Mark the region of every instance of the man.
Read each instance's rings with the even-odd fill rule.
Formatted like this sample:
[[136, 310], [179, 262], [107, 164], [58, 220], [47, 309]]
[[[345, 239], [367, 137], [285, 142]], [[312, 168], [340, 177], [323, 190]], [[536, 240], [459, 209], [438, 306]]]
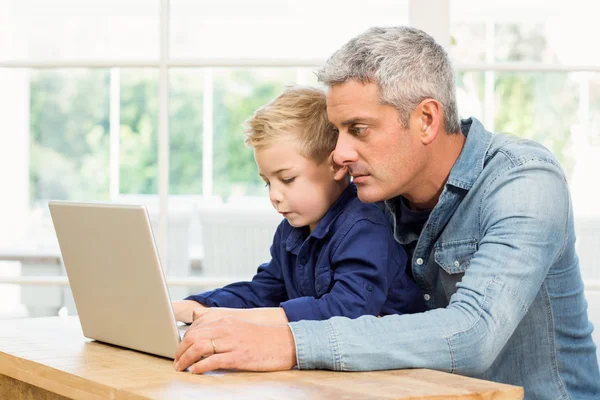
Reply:
[[551, 152], [533, 142], [490, 133], [474, 118], [459, 123], [455, 96], [454, 75], [446, 52], [428, 34], [412, 28], [374, 28], [348, 42], [329, 59], [318, 77], [328, 87], [327, 106], [329, 119], [339, 130], [334, 161], [350, 170], [362, 202], [384, 201], [394, 222], [395, 237], [408, 250], [412, 274], [431, 310], [424, 313], [383, 317], [335, 318], [325, 321], [302, 321], [280, 326], [260, 326], [230, 318], [192, 327], [176, 353], [176, 369], [200, 373], [213, 369], [276, 370], [293, 368], [349, 371], [406, 368], [429, 368], [523, 386], [528, 399], [591, 399], [600, 397], [600, 376], [576, 253], [572, 206], [564, 174]]

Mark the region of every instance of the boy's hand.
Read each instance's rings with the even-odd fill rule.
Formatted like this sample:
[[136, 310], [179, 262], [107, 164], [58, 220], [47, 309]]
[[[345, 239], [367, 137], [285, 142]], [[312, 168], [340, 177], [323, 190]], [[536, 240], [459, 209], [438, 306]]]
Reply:
[[287, 317], [283, 309], [279, 307], [267, 308], [239, 309], [214, 307], [212, 308], [198, 308], [193, 311], [193, 325], [196, 326], [212, 322], [227, 317], [232, 317], [254, 323], [265, 325], [280, 325], [289, 323]]
[[176, 320], [186, 323], [193, 323], [193, 311], [197, 309], [206, 309], [206, 306], [192, 300], [183, 300], [181, 301], [176, 301], [172, 302], [173, 308]]

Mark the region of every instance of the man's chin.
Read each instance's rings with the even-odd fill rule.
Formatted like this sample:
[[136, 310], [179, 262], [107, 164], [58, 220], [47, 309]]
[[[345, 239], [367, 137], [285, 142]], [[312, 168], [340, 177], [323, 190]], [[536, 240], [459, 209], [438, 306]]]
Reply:
[[359, 200], [365, 203], [373, 203], [385, 200], [374, 188], [363, 185], [357, 185], [357, 193]]

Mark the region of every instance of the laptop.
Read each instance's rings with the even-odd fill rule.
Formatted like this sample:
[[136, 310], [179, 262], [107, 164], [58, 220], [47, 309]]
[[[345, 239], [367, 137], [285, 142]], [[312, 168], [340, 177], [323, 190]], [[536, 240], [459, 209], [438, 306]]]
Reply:
[[58, 201], [49, 201], [49, 208], [84, 336], [99, 341], [173, 359], [184, 328], [176, 322], [147, 211], [144, 206]]

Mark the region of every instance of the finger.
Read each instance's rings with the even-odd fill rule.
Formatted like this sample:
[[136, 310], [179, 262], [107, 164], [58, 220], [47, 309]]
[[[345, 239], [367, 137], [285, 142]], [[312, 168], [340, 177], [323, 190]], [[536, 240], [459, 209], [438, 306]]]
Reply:
[[[228, 340], [224, 339], [225, 333], [225, 329], [219, 326], [215, 327], [216, 323], [211, 323], [209, 328], [198, 328], [191, 331], [188, 329], [182, 341], [177, 349], [175, 357], [175, 368], [178, 370], [184, 370], [192, 364], [200, 359], [214, 354], [215, 347], [218, 352], [228, 352], [232, 350]], [[211, 339], [216, 343], [214, 349]]]
[[[220, 355], [229, 353], [232, 351], [232, 347], [227, 339], [203, 339], [198, 340], [183, 353], [176, 365], [176, 370], [183, 371], [195, 363], [203, 359], [212, 357], [216, 355]], [[213, 342], [215, 343], [213, 348]]]
[[210, 371], [221, 369], [231, 369], [233, 362], [235, 356], [231, 353], [221, 353], [210, 356], [199, 361], [190, 366], [189, 372], [193, 374], [201, 374]]
[[[177, 348], [174, 359], [176, 364], [180, 357], [188, 348], [194, 344], [197, 339], [204, 338], [208, 338], [217, 337], [218, 335], [217, 331], [214, 331], [215, 327], [211, 324], [201, 325], [194, 323], [187, 329], [183, 338]], [[203, 332], [207, 330], [209, 332]]]
[[213, 349], [212, 344], [209, 339], [198, 339], [188, 346], [175, 363], [175, 369], [179, 371], [184, 371], [191, 365], [204, 357], [209, 356], [213, 354]]

